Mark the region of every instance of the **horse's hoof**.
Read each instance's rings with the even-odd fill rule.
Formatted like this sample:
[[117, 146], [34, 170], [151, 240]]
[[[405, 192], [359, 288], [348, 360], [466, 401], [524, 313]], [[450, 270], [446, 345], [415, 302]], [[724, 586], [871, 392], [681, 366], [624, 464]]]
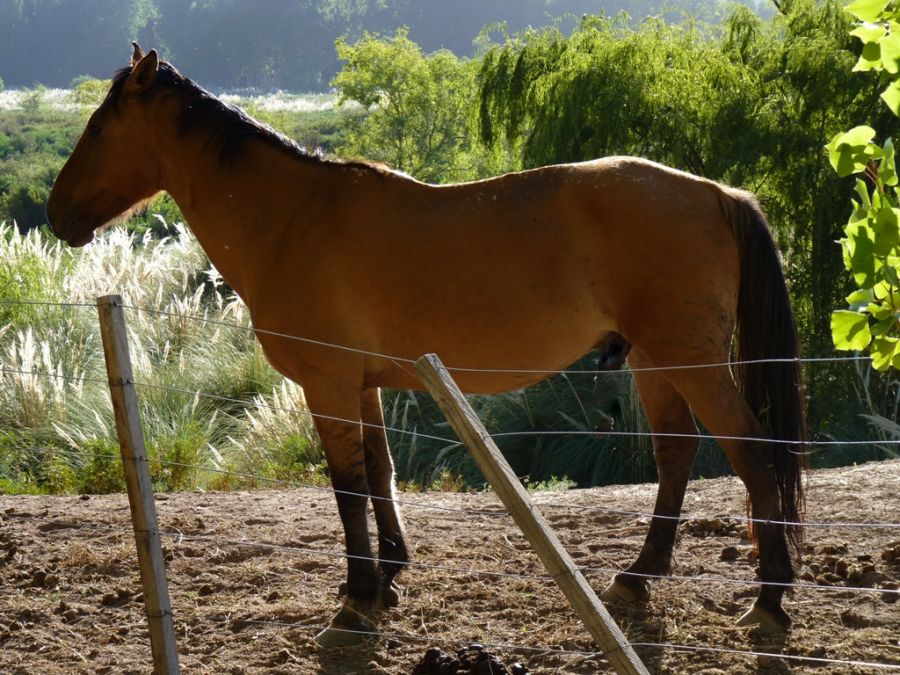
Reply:
[[396, 583], [392, 582], [389, 585], [384, 587], [382, 591], [382, 606], [385, 608], [392, 608], [398, 606], [400, 601], [400, 588]]
[[624, 583], [615, 577], [613, 580], [600, 595], [601, 600], [605, 603], [622, 604], [641, 604], [647, 602], [649, 598], [649, 593], [642, 581], [638, 581], [636, 586]]
[[780, 606], [773, 608], [760, 605], [759, 601], [755, 601], [750, 610], [740, 617], [737, 623], [738, 626], [755, 626], [758, 631], [768, 634], [781, 634], [786, 633], [789, 629], [791, 624], [791, 620], [789, 616]]
[[329, 626], [316, 635], [316, 641], [322, 648], [333, 648], [354, 646], [377, 637], [376, 625], [364, 614], [346, 603], [330, 622]]

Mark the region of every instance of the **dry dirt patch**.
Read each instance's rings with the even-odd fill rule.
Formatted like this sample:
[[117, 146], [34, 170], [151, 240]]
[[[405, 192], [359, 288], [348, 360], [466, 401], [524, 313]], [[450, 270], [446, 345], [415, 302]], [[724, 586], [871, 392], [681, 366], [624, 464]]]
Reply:
[[[314, 490], [160, 495], [158, 506], [165, 544], [182, 668], [189, 673], [411, 673], [430, 647], [451, 651], [479, 642], [506, 663], [521, 662], [532, 673], [593, 673], [607, 670], [587, 635], [550, 581], [522, 537], [491, 494], [405, 494], [403, 510], [416, 565], [404, 575], [401, 606], [383, 615], [381, 639], [358, 649], [324, 652], [312, 640], [338, 606], [337, 589], [344, 571], [341, 530], [331, 494]], [[894, 591], [900, 582], [900, 528], [811, 527], [798, 590], [785, 602], [796, 624], [784, 644], [773, 644], [734, 624], [757, 588], [720, 579], [754, 580], [755, 562], [742, 522], [744, 491], [734, 478], [693, 482], [689, 488], [673, 580], [654, 582], [648, 607], [613, 611], [632, 642], [702, 646], [725, 650], [696, 652], [648, 646], [636, 649], [653, 673], [739, 673], [762, 672], [857, 673], [880, 672], [866, 665], [828, 664], [812, 659], [838, 659], [900, 666], [900, 604]], [[149, 647], [125, 495], [81, 497], [0, 497], [0, 673], [149, 673]], [[647, 518], [638, 514], [652, 509], [655, 486], [638, 485], [538, 494], [534, 498], [595, 588], [602, 588], [616, 569], [634, 560], [646, 532]], [[900, 460], [810, 473], [807, 519], [822, 523], [900, 523]], [[731, 651], [779, 652], [808, 659], [785, 661], [736, 654]]]

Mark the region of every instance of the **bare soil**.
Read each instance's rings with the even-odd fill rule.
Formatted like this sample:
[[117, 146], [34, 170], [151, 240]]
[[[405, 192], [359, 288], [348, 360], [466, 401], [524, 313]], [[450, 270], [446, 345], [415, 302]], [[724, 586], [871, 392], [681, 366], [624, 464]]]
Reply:
[[[382, 615], [382, 638], [353, 649], [324, 651], [312, 639], [339, 606], [337, 588], [344, 575], [342, 535], [334, 501], [329, 491], [304, 489], [247, 493], [193, 493], [160, 495], [157, 502], [164, 539], [182, 670], [189, 673], [411, 673], [430, 648], [450, 652], [477, 642], [507, 665], [519, 661], [530, 673], [606, 673], [609, 668], [552, 582], [542, 578], [544, 570], [493, 494], [403, 494], [403, 509], [416, 565], [403, 575], [401, 605]], [[755, 560], [743, 526], [744, 490], [735, 479], [700, 480], [690, 484], [673, 579], [653, 582], [647, 606], [611, 609], [631, 642], [664, 643], [725, 651], [693, 651], [645, 645], [635, 648], [652, 673], [857, 673], [884, 672], [870, 665], [832, 664], [815, 659], [869, 662], [900, 668], [900, 498], [900, 460], [809, 473], [808, 520], [821, 523], [895, 523], [893, 528], [816, 527], [808, 529], [808, 543], [800, 571], [802, 584], [784, 602], [795, 623], [787, 639], [775, 642], [735, 624], [758, 590], [756, 586], [722, 581], [755, 579]], [[126, 496], [0, 497], [0, 673], [149, 673], [150, 651]], [[645, 516], [596, 509], [651, 512], [656, 486], [638, 485], [534, 494], [537, 503], [579, 565], [597, 590], [637, 555], [649, 522]], [[735, 652], [772, 652], [800, 658], [786, 660]]]

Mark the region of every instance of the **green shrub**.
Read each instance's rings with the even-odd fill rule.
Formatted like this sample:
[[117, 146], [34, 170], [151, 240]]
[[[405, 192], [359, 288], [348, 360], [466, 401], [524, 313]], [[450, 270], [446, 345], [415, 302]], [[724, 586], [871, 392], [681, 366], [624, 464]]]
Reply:
[[20, 231], [25, 232], [39, 227], [46, 222], [46, 207], [49, 196], [49, 190], [46, 186], [38, 184], [20, 185], [15, 186], [6, 196], [4, 212], [17, 224]]
[[192, 425], [189, 425], [171, 437], [156, 437], [148, 449], [148, 456], [150, 460], [150, 469], [155, 489], [163, 491], [188, 491], [197, 489], [199, 484], [200, 470], [203, 464], [203, 454], [205, 447], [205, 435]]
[[109, 440], [101, 439], [95, 439], [85, 444], [81, 451], [83, 455], [83, 463], [76, 473], [76, 483], [77, 491], [82, 494], [104, 494], [117, 493], [125, 491], [125, 483], [120, 450], [118, 446]]
[[79, 76], [73, 80], [71, 85], [73, 101], [77, 104], [91, 109], [95, 108], [101, 104], [110, 88], [111, 84], [111, 80], [101, 80], [92, 78], [88, 76]]
[[76, 472], [66, 457], [55, 454], [51, 454], [48, 460], [43, 466], [44, 472], [40, 482], [42, 486], [48, 493], [57, 495], [66, 494], [73, 492], [77, 483]]

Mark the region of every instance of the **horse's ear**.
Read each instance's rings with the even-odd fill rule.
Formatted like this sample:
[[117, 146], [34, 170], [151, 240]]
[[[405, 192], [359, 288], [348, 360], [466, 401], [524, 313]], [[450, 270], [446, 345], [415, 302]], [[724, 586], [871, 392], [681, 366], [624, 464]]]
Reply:
[[132, 43], [133, 48], [133, 52], [131, 62], [132, 67], [136, 65], [139, 61], [143, 59], [145, 55], [139, 44], [135, 40]]
[[159, 60], [158, 55], [155, 49], [151, 49], [149, 53], [138, 61], [133, 67], [124, 85], [124, 94], [133, 96], [141, 94], [145, 91], [154, 83], [157, 76], [159, 65]]

